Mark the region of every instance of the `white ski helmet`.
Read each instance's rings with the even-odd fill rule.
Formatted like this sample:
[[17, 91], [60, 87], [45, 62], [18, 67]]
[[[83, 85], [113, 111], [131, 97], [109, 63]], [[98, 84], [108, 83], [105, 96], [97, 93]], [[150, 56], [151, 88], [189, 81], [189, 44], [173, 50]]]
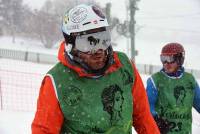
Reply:
[[[102, 11], [96, 6], [94, 5], [89, 5], [81, 4], [71, 9], [67, 12], [64, 15], [62, 25], [62, 31], [67, 44], [71, 44], [73, 46], [72, 47], [69, 53], [65, 53], [67, 58], [70, 60], [80, 64], [87, 72], [91, 72], [97, 74], [101, 74], [114, 62], [113, 57], [113, 49], [112, 51], [110, 32], [108, 28], [108, 23], [106, 18]], [[93, 70], [85, 63], [80, 59], [79, 54], [81, 52], [86, 52], [90, 51], [90, 52], [98, 50], [98, 49], [102, 49], [106, 51], [107, 57], [107, 64], [101, 69], [97, 70]], [[70, 58], [69, 56], [70, 53]]]
[[88, 5], [82, 4], [71, 9], [67, 12], [64, 15], [62, 25], [62, 30], [63, 34], [67, 35], [68, 39], [69, 37], [68, 43], [70, 43], [70, 38], [75, 32], [76, 34], [78, 33], [93, 29], [104, 27], [108, 27], [109, 26], [106, 18], [102, 11], [96, 6], [92, 5]]

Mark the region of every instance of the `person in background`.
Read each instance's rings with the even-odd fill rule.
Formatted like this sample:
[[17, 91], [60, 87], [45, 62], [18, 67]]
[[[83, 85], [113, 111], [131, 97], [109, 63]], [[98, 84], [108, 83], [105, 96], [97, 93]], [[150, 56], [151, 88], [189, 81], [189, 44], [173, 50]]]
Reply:
[[111, 37], [106, 18], [100, 9], [96, 6], [83, 4], [77, 6], [66, 12], [63, 18], [62, 30], [65, 40], [61, 43], [58, 56], [59, 62], [51, 69], [47, 73], [42, 82], [37, 104], [37, 108], [34, 119], [32, 123], [32, 134], [104, 134], [128, 134], [132, 133], [132, 124], [138, 133], [139, 134], [158, 134], [160, 133], [156, 124], [151, 114], [146, 93], [141, 78], [134, 65], [124, 53], [113, 51], [111, 44]]
[[185, 51], [182, 45], [178, 43], [167, 43], [162, 49], [160, 57], [163, 67], [160, 71], [152, 75], [147, 81], [147, 86], [146, 90], [148, 97], [150, 105], [150, 109], [153, 116], [160, 130], [161, 134], [191, 134], [192, 118], [192, 106], [200, 113], [200, 89], [198, 84], [193, 75], [185, 71], [183, 65], [185, 57]]

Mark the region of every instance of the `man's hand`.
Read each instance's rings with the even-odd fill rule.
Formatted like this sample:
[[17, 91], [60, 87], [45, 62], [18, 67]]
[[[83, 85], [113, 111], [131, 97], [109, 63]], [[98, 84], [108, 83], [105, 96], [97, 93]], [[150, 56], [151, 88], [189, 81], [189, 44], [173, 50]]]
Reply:
[[170, 123], [167, 119], [163, 119], [163, 118], [158, 116], [157, 114], [154, 118], [154, 119], [156, 122], [161, 134], [167, 134], [170, 130]]

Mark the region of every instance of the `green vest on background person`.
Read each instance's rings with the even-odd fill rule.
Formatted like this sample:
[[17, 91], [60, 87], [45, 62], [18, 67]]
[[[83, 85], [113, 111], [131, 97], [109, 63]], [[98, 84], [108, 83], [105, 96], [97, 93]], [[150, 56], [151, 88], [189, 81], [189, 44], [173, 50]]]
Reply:
[[151, 77], [147, 79], [147, 86], [146, 90], [148, 97], [151, 112], [159, 128], [161, 134], [192, 134], [192, 110], [193, 106], [200, 114], [200, 89], [197, 82], [194, 77], [191, 73], [185, 72], [183, 65], [185, 57], [185, 52], [184, 48], [181, 44], [172, 42], [165, 45], [161, 50], [160, 59], [162, 63], [163, 67], [159, 72], [155, 72]]
[[185, 72], [181, 78], [177, 79], [171, 79], [161, 72], [159, 72], [151, 76], [153, 79], [158, 91], [158, 98], [155, 106], [155, 110], [157, 111], [158, 116], [164, 119], [169, 122], [170, 130], [171, 131], [166, 134], [187, 134], [191, 133], [192, 115], [192, 111], [191, 111], [193, 103], [194, 93], [195, 81], [192, 75], [188, 73]]

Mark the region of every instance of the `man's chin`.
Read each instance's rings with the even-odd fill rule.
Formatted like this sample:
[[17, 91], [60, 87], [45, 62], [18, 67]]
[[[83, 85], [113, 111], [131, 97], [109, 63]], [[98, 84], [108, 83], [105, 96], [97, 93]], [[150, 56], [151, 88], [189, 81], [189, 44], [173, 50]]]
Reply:
[[100, 66], [102, 67], [90, 67], [94, 70], [99, 70], [103, 68], [105, 66]]

